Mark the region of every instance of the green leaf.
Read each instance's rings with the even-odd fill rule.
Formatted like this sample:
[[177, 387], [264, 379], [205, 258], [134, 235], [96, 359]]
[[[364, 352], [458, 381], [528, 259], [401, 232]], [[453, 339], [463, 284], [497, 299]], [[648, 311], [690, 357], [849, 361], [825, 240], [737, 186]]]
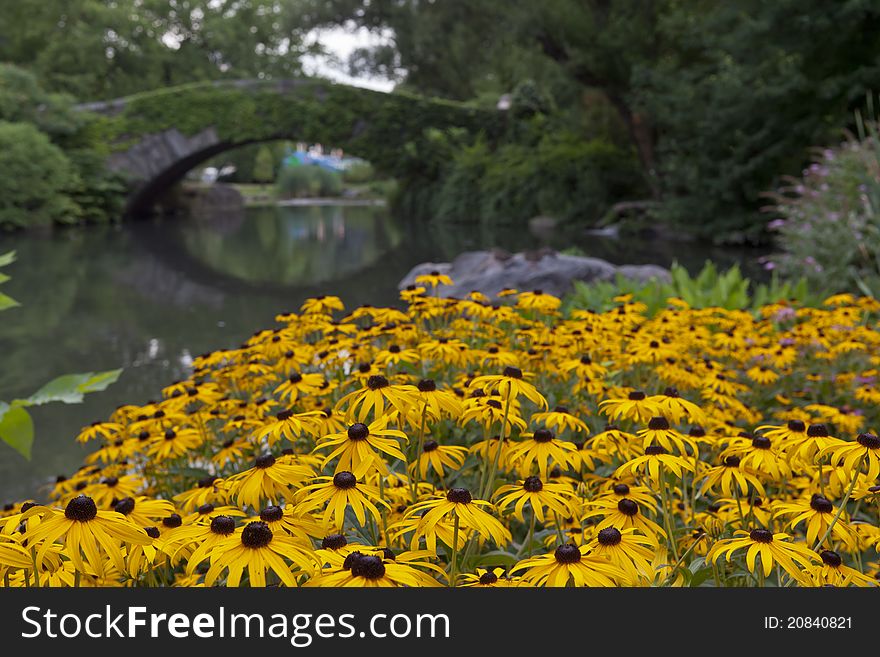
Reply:
[[24, 408], [18, 407], [7, 408], [0, 421], [0, 439], [18, 452], [27, 459], [31, 459], [31, 450], [34, 438], [34, 428], [31, 416]]
[[13, 263], [16, 258], [16, 251], [11, 251], [0, 255], [0, 267], [3, 267]]
[[117, 380], [121, 373], [121, 369], [96, 373], [91, 372], [78, 374], [71, 374], [60, 376], [46, 384], [26, 400], [30, 405], [38, 405], [57, 401], [70, 404], [81, 402], [85, 393], [102, 391]]
[[0, 311], [6, 310], [10, 308], [16, 307], [21, 305], [17, 301], [6, 295], [0, 292]]

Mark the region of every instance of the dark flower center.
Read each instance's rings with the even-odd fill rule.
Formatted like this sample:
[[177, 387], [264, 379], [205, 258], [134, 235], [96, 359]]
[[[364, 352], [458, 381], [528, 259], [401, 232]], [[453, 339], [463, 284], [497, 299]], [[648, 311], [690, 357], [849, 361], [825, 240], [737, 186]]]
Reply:
[[321, 547], [324, 549], [341, 549], [347, 545], [347, 540], [343, 534], [331, 534], [322, 539]]
[[639, 509], [638, 504], [629, 499], [625, 498], [619, 501], [617, 506], [619, 511], [624, 514], [628, 516], [634, 516], [639, 513]]
[[427, 453], [428, 452], [435, 451], [440, 445], [434, 440], [429, 440], [424, 443], [423, 452]]
[[271, 541], [273, 537], [273, 533], [266, 523], [261, 521], [256, 521], [248, 524], [244, 529], [241, 536], [242, 544], [250, 548], [261, 548], [267, 546]]
[[180, 515], [176, 513], [174, 513], [165, 518], [164, 518], [162, 522], [165, 527], [170, 528], [174, 528], [178, 527], [182, 525], [182, 519]]
[[633, 391], [628, 394], [628, 399], [634, 401], [640, 401], [645, 399], [646, 397], [645, 393], [641, 391]]
[[830, 501], [821, 495], [813, 495], [810, 504], [812, 509], [820, 513], [831, 513], [834, 508]]
[[207, 503], [198, 507], [197, 511], [201, 515], [206, 515], [214, 511], [215, 507], [212, 503]]
[[664, 417], [652, 417], [648, 425], [648, 429], [657, 431], [661, 430], [668, 430], [670, 426], [667, 419]]
[[838, 567], [842, 565], [842, 559], [838, 553], [834, 551], [828, 550], [823, 550], [820, 554], [822, 561], [827, 565], [834, 567]]
[[804, 432], [805, 428], [804, 422], [800, 420], [790, 420], [787, 424], [788, 430], [795, 432]]
[[769, 543], [773, 541], [773, 533], [765, 529], [755, 529], [750, 532], [749, 536], [752, 541], [759, 543]]
[[764, 436], [756, 436], [751, 441], [754, 448], [760, 449], [770, 449], [771, 445], [770, 439]]
[[597, 537], [600, 544], [604, 546], [611, 546], [619, 544], [622, 540], [622, 535], [620, 531], [612, 526], [599, 531]]
[[499, 401], [492, 399], [490, 399], [485, 403], [489, 406], [494, 408], [498, 410], [502, 410], [502, 405]]
[[741, 461], [740, 457], [736, 456], [728, 456], [723, 460], [723, 465], [727, 467], [739, 467]]
[[627, 484], [623, 483], [619, 483], [614, 485], [613, 492], [618, 495], [626, 495], [630, 493], [630, 488]]
[[580, 550], [573, 544], [567, 544], [560, 546], [556, 549], [554, 555], [557, 563], [568, 564], [580, 562], [581, 556]]
[[479, 581], [481, 585], [490, 585], [496, 583], [498, 579], [497, 575], [490, 571], [484, 573], [480, 576]]
[[811, 425], [807, 431], [807, 435], [811, 437], [828, 437], [829, 435], [827, 428], [824, 424], [815, 424]]
[[458, 504], [469, 504], [472, 500], [472, 496], [468, 489], [459, 487], [457, 487], [449, 490], [446, 497], [447, 501]]
[[857, 442], [861, 445], [869, 449], [875, 450], [880, 448], [880, 439], [875, 435], [867, 433], [861, 433], [857, 438]]
[[126, 497], [119, 501], [114, 505], [114, 511], [115, 511], [124, 515], [128, 515], [134, 510], [135, 506], [135, 500], [131, 497]]
[[347, 434], [350, 440], [357, 441], [366, 439], [369, 435], [369, 430], [368, 426], [362, 423], [355, 423], [349, 427]]
[[539, 477], [535, 476], [530, 476], [524, 480], [523, 485], [523, 489], [528, 492], [534, 493], [539, 492], [543, 489], [543, 484]]
[[569, 413], [569, 409], [567, 407], [563, 406], [557, 406], [554, 408], [554, 412], [567, 414]]
[[255, 461], [255, 468], [265, 469], [270, 467], [275, 464], [276, 461], [274, 456], [271, 454], [265, 454], [258, 457]]
[[333, 483], [336, 488], [342, 490], [350, 489], [355, 487], [357, 483], [355, 476], [350, 471], [342, 471], [334, 475], [333, 479]]
[[546, 428], [542, 428], [536, 430], [533, 435], [534, 440], [539, 443], [546, 443], [551, 442], [554, 438], [554, 434]]
[[386, 377], [379, 375], [371, 375], [367, 381], [367, 387], [372, 390], [375, 390], [390, 386], [390, 384]]
[[434, 380], [430, 379], [423, 379], [418, 382], [417, 387], [420, 392], [432, 392], [437, 390], [436, 385]]
[[109, 487], [115, 487], [118, 483], [118, 478], [114, 477], [109, 477], [111, 478], [106, 478], [101, 482], [104, 484]]
[[343, 562], [342, 568], [346, 570], [351, 570], [354, 564], [359, 560], [365, 556], [360, 551], [354, 551], [347, 555]]
[[690, 429], [689, 434], [692, 437], [704, 437], [706, 434], [705, 430], [702, 426], [696, 425]]
[[276, 505], [269, 505], [261, 511], [260, 516], [261, 520], [268, 522], [275, 522], [280, 521], [283, 517], [283, 509]]
[[235, 522], [232, 517], [225, 515], [218, 515], [212, 519], [210, 526], [211, 532], [220, 535], [228, 535], [234, 532], [235, 528]]
[[373, 580], [382, 578], [385, 574], [385, 566], [379, 556], [362, 556], [351, 564], [351, 574], [355, 577], [363, 577], [367, 579]]
[[289, 382], [292, 384], [297, 384], [302, 381], [303, 377], [302, 376], [299, 372], [294, 372], [296, 373], [292, 373], [289, 377]]
[[65, 511], [65, 517], [70, 520], [82, 522], [86, 522], [94, 519], [97, 515], [97, 508], [95, 503], [90, 497], [83, 495], [79, 495], [71, 500], [67, 505]]
[[176, 432], [172, 429], [167, 429], [165, 432], [164, 436], [165, 440], [172, 440], [176, 438], [177, 436]]
[[509, 366], [504, 368], [503, 375], [506, 377], [518, 379], [523, 379], [523, 374], [520, 368], [512, 367]]
[[667, 453], [663, 447], [659, 445], [649, 445], [645, 450], [645, 455], [661, 455]]
[[198, 487], [203, 488], [211, 487], [218, 478], [215, 476], [209, 476], [198, 481]]
[[145, 527], [144, 530], [149, 537], [155, 539], [160, 537], [160, 532], [158, 528], [154, 526], [150, 527]]
[[290, 419], [294, 414], [292, 410], [285, 410], [276, 414], [276, 418], [280, 421], [284, 421]]

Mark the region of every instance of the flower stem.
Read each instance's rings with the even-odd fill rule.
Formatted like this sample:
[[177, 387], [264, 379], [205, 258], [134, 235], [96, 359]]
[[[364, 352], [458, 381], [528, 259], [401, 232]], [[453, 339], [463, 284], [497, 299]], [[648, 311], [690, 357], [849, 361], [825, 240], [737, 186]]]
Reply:
[[421, 456], [424, 444], [424, 440], [426, 417], [427, 402], [424, 403], [421, 414], [419, 435], [417, 448], [414, 459], [415, 466], [413, 476], [411, 483], [413, 504], [417, 502], [417, 491], [420, 480], [420, 470], [418, 462]]
[[827, 539], [831, 533], [836, 523], [842, 514], [850, 498], [858, 479], [858, 475], [860, 474], [862, 465], [867, 460], [867, 454], [859, 461], [859, 465], [855, 470], [851, 483], [835, 515], [824, 534], [813, 548], [814, 551], [820, 547]]
[[499, 441], [492, 464], [489, 471], [487, 479], [481, 492], [481, 499], [486, 499], [491, 489], [497, 469], [507, 429], [507, 423], [509, 411], [511, 403], [511, 392], [509, 389], [505, 404], [502, 422], [501, 431], [499, 435]]
[[669, 507], [666, 481], [665, 470], [661, 465], [660, 476], [661, 500], [663, 508], [664, 519], [668, 536], [667, 541], [675, 559], [678, 560], [678, 553], [673, 528], [673, 522]]
[[450, 569], [450, 587], [456, 587], [457, 571], [458, 539], [459, 535], [460, 519], [457, 513], [454, 512], [454, 524], [452, 554]]

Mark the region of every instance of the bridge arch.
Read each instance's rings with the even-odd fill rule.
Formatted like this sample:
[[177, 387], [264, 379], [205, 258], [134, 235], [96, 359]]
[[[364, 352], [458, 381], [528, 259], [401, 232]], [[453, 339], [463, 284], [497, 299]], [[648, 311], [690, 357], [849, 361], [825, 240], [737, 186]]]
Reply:
[[366, 158], [380, 171], [391, 176], [404, 173], [413, 163], [408, 146], [425, 138], [426, 129], [460, 128], [475, 133], [482, 130], [493, 136], [500, 129], [502, 113], [453, 102], [401, 93], [386, 93], [306, 78], [275, 81], [249, 80], [190, 84], [79, 107], [102, 115], [96, 126], [110, 151], [107, 157], [108, 168], [125, 176], [131, 186], [125, 214], [146, 214], [159, 194], [180, 180], [190, 169], [220, 153], [252, 143], [284, 139], [325, 143]]

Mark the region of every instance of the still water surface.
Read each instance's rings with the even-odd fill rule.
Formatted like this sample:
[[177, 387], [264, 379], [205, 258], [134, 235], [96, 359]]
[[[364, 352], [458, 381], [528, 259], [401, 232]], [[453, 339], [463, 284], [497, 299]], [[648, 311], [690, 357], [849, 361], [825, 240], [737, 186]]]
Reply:
[[338, 294], [350, 309], [362, 303], [377, 305], [397, 303], [397, 283], [414, 264], [426, 261], [448, 261], [462, 251], [497, 246], [513, 251], [545, 245], [560, 249], [576, 245], [586, 253], [619, 264], [654, 263], [667, 266], [675, 259], [690, 269], [698, 269], [708, 257], [727, 265], [753, 254], [714, 250], [698, 245], [642, 240], [621, 240], [561, 232], [539, 240], [524, 230], [410, 223], [393, 220], [384, 208], [375, 206], [325, 205], [254, 209], [210, 218], [177, 218], [38, 233], [0, 235], [0, 253], [15, 249], [19, 260], [4, 271], [13, 277], [3, 291], [21, 302], [23, 306], [0, 314], [0, 400], [27, 396], [53, 377], [67, 373], [125, 368], [118, 382], [103, 392], [90, 395], [79, 405], [53, 404], [33, 409], [37, 436], [31, 463], [0, 444], [0, 503], [41, 496], [58, 474], [68, 474], [79, 466], [88, 450], [72, 440], [81, 426], [106, 417], [121, 403], [143, 403], [158, 396], [161, 387], [187, 375], [192, 357], [211, 350], [234, 347], [256, 330], [273, 326], [276, 314], [297, 309], [305, 298], [320, 294]]

